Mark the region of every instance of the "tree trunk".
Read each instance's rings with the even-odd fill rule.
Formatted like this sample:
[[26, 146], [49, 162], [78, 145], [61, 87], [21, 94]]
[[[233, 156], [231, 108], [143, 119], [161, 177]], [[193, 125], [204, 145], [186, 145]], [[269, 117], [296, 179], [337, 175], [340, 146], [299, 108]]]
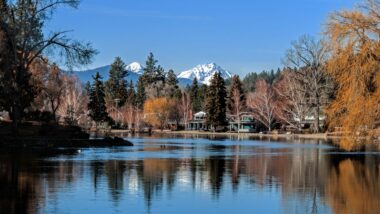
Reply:
[[314, 132], [319, 133], [320, 131], [319, 113], [320, 109], [320, 101], [319, 97], [320, 98], [318, 93], [317, 92], [315, 96], [316, 98], [316, 106], [315, 119], [315, 123]]
[[16, 135], [17, 135], [19, 130], [18, 131], [19, 121], [19, 112], [17, 104], [14, 103], [12, 107], [12, 113], [11, 111], [12, 121], [12, 133]]
[[315, 130], [318, 134], [320, 132], [320, 128], [319, 113], [319, 108], [320, 110], [319, 106], [317, 106], [316, 113], [315, 112], [316, 120], [315, 122], [316, 126]]

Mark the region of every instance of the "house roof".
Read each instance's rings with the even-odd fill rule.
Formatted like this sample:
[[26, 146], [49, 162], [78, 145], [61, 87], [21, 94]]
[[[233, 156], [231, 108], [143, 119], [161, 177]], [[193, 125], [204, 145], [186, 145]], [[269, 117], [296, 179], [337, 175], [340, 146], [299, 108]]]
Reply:
[[202, 111], [199, 112], [193, 115], [196, 117], [202, 117], [206, 116], [206, 113]]

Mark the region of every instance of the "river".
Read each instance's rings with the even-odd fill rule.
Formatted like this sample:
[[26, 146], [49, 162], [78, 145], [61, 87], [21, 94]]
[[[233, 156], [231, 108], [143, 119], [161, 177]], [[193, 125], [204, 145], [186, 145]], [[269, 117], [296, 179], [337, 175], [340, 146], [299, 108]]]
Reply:
[[0, 151], [0, 213], [62, 213], [66, 214], [89, 213], [216, 213], [220, 214], [225, 213], [378, 213], [380, 209], [380, 153], [376, 152], [349, 153], [338, 150], [323, 140], [309, 140], [221, 137], [203, 138], [195, 135], [170, 137], [166, 136], [146, 137], [132, 137], [127, 139], [134, 143], [135, 147], [83, 149], [73, 153], [55, 155], [35, 154], [31, 152]]

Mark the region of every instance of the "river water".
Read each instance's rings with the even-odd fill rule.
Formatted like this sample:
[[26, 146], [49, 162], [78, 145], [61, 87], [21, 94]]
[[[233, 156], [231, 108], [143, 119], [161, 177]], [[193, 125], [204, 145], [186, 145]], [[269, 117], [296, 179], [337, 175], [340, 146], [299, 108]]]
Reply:
[[57, 155], [35, 154], [31, 152], [0, 152], [0, 213], [117, 213], [244, 213], [380, 213], [380, 153], [375, 152], [359, 153], [348, 153], [339, 151], [323, 140], [305, 140], [253, 138], [232, 138], [187, 136], [140, 137], [128, 138], [136, 146], [120, 148], [82, 149], [78, 152]]

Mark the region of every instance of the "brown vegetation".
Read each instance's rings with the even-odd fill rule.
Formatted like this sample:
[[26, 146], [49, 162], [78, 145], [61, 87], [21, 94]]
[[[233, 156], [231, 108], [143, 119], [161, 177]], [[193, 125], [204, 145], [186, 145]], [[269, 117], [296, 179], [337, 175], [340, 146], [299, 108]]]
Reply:
[[336, 97], [327, 110], [330, 124], [333, 127], [343, 127], [344, 132], [348, 134], [350, 139], [355, 141], [361, 137], [367, 136], [371, 136], [376, 125], [380, 118], [380, 28], [378, 23], [380, 22], [380, 3], [377, 1], [367, 0], [365, 5], [355, 10], [349, 11], [343, 11], [335, 13], [331, 16], [328, 22], [326, 34], [332, 51], [331, 58], [328, 63], [327, 72], [333, 79], [337, 85]]

